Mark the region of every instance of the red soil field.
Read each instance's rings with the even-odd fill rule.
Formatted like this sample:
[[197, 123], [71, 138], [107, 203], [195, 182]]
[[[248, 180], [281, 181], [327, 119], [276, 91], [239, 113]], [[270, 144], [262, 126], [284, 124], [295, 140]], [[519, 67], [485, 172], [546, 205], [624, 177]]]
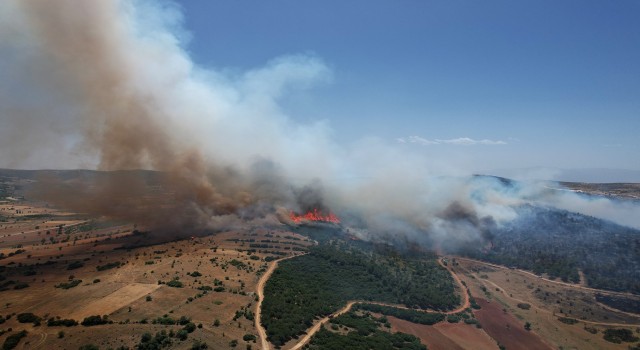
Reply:
[[510, 350], [527, 350], [536, 349], [545, 350], [547, 349], [552, 350], [553, 348], [547, 344], [534, 332], [525, 330], [523, 324], [512, 315], [503, 311], [503, 307], [497, 302], [490, 302], [484, 299], [478, 298], [476, 300], [481, 307], [480, 311], [475, 309], [474, 314], [479, 321], [483, 328], [490, 336]]
[[392, 331], [407, 333], [416, 336], [431, 350], [462, 350], [466, 349], [487, 350], [491, 350], [498, 349], [496, 342], [492, 339], [482, 330], [477, 328], [473, 325], [469, 325], [462, 323], [453, 324], [445, 322], [442, 322], [433, 326], [418, 324], [396, 318], [392, 316], [386, 316], [392, 326]]

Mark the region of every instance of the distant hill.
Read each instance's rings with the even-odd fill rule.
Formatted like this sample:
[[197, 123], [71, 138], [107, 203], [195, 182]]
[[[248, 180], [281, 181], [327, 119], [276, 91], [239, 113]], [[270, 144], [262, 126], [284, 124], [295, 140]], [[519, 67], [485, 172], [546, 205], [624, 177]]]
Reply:
[[546, 180], [566, 182], [606, 183], [640, 183], [640, 170], [599, 168], [570, 169], [566, 169], [546, 167], [532, 167], [530, 168], [506, 169], [496, 169], [484, 172], [488, 174], [520, 180]]
[[478, 259], [507, 266], [512, 266], [559, 278], [565, 281], [579, 282], [578, 269], [582, 270], [590, 287], [619, 291], [625, 291], [640, 294], [640, 231], [596, 218], [563, 210], [526, 205], [517, 208], [519, 215], [517, 219], [493, 230], [490, 247], [468, 247], [462, 254]]

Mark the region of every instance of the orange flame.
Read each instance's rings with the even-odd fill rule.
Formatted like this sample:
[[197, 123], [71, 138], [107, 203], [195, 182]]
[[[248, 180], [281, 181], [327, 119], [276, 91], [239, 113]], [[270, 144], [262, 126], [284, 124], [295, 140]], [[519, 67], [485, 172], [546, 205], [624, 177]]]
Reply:
[[289, 216], [291, 220], [297, 224], [305, 221], [324, 222], [328, 222], [336, 224], [340, 223], [340, 219], [334, 214], [330, 212], [329, 214], [325, 215], [321, 213], [316, 209], [312, 210], [314, 211], [310, 211], [302, 215], [298, 215], [292, 211], [290, 212]]

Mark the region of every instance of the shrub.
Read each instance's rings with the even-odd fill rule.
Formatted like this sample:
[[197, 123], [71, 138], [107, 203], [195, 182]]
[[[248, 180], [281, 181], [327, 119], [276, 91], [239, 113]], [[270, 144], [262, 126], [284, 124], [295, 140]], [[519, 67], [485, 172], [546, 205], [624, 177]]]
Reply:
[[18, 322], [23, 323], [35, 323], [40, 321], [42, 319], [32, 313], [20, 313], [22, 314], [18, 314], [17, 317]]
[[29, 287], [29, 284], [24, 282], [20, 282], [16, 283], [13, 289], [16, 290], [24, 289]]
[[49, 318], [47, 322], [47, 326], [51, 327], [56, 326], [62, 326], [69, 327], [76, 326], [78, 325], [78, 321], [71, 319], [61, 319]]
[[447, 322], [452, 323], [458, 323], [461, 319], [460, 315], [452, 314], [447, 316]]
[[185, 316], [181, 316], [178, 321], [178, 324], [183, 325], [185, 325], [189, 323], [190, 321], [190, 319]]
[[28, 332], [24, 330], [22, 331], [11, 335], [6, 338], [2, 348], [3, 350], [7, 350], [14, 349], [19, 343], [22, 338], [26, 337], [27, 333]]
[[183, 283], [178, 280], [172, 280], [166, 283], [166, 285], [170, 287], [177, 288], [181, 288], [183, 287]]
[[598, 329], [596, 328], [584, 326], [586, 327], [584, 327], [585, 331], [586, 331], [592, 334], [596, 334], [598, 333]]
[[119, 262], [111, 262], [113, 263], [108, 263], [104, 265], [97, 266], [97, 271], [102, 271], [114, 268], [121, 266], [121, 263]]
[[73, 280], [69, 282], [65, 282], [55, 285], [55, 288], [68, 289], [75, 287], [81, 283], [83, 281], [81, 280]]
[[84, 266], [84, 264], [80, 261], [76, 261], [71, 263], [67, 266], [67, 270], [71, 270], [80, 268]]
[[201, 350], [208, 349], [208, 345], [206, 343], [199, 340], [195, 340], [191, 348], [191, 350]]
[[630, 342], [636, 342], [639, 338], [633, 335], [633, 333], [630, 329], [621, 329], [609, 329], [605, 330], [603, 338], [608, 341], [613, 343]]
[[175, 325], [177, 322], [172, 318], [167, 315], [162, 316], [164, 317], [160, 317], [152, 321], [155, 323], [166, 325]]
[[106, 315], [102, 316], [102, 317], [98, 315], [95, 315], [84, 318], [84, 320], [80, 323], [84, 326], [90, 326], [101, 325], [105, 324], [110, 323]]
[[558, 320], [563, 323], [571, 325], [578, 323], [579, 321], [575, 319], [571, 318], [563, 317], [559, 317]]
[[176, 338], [177, 338], [182, 341], [186, 340], [188, 337], [188, 332], [186, 330], [182, 329], [176, 333]]
[[135, 347], [135, 349], [143, 350], [147, 350], [158, 349], [169, 347], [172, 343], [171, 337], [173, 336], [172, 331], [168, 334], [165, 330], [161, 330], [163, 331], [158, 332], [153, 336], [147, 332], [143, 334], [139, 343]]
[[99, 350], [99, 347], [93, 344], [87, 344], [80, 346], [79, 350]]
[[194, 323], [190, 322], [186, 324], [183, 329], [190, 333], [194, 332], [196, 328], [196, 325]]

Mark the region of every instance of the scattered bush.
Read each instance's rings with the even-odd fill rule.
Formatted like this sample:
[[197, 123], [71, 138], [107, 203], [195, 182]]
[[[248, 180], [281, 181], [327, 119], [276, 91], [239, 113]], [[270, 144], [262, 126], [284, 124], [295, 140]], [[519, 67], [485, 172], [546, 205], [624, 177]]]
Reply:
[[91, 326], [107, 324], [112, 322], [107, 319], [109, 318], [105, 315], [101, 317], [101, 316], [97, 315], [93, 315], [85, 318], [84, 319], [81, 323], [81, 325], [86, 326]]
[[172, 334], [168, 334], [164, 329], [153, 336], [148, 332], [143, 334], [140, 341], [136, 346], [135, 349], [142, 350], [154, 350], [163, 348], [168, 347], [172, 344], [171, 338]]
[[603, 338], [608, 341], [613, 343], [632, 342], [638, 341], [639, 339], [638, 337], [634, 336], [632, 331], [629, 329], [620, 328], [622, 329], [609, 329], [605, 330]]
[[20, 313], [22, 314], [18, 314], [17, 317], [18, 322], [23, 323], [35, 323], [40, 321], [42, 319], [32, 313]]
[[15, 290], [19, 290], [24, 289], [29, 287], [29, 284], [24, 282], [19, 282], [17, 283], [16, 283], [13, 289]]
[[79, 350], [99, 350], [99, 347], [93, 344], [87, 344], [80, 346]]
[[102, 271], [114, 268], [119, 267], [122, 265], [121, 262], [113, 262], [103, 265], [97, 266], [97, 271]]
[[559, 317], [558, 320], [563, 323], [570, 325], [571, 325], [575, 324], [579, 322], [577, 319], [564, 317]]
[[176, 279], [175, 279], [166, 283], [167, 286], [175, 288], [183, 288], [183, 283]]
[[585, 326], [584, 328], [585, 330], [586, 331], [592, 334], [596, 334], [598, 333], [598, 329], [593, 327], [589, 327]]
[[80, 261], [76, 261], [71, 263], [67, 266], [67, 270], [72, 270], [80, 268], [84, 266], [84, 264]]
[[69, 282], [65, 282], [55, 285], [55, 288], [68, 289], [75, 287], [81, 283], [82, 283], [82, 280], [73, 280]]
[[186, 330], [182, 329], [176, 333], [176, 338], [177, 338], [182, 341], [186, 340], [188, 337], [188, 332]]
[[460, 316], [455, 314], [452, 314], [447, 316], [447, 322], [452, 323], [457, 323], [459, 322], [461, 318]]
[[7, 350], [14, 349], [19, 343], [22, 338], [26, 337], [27, 333], [27, 331], [23, 330], [22, 331], [11, 335], [6, 338], [2, 348], [3, 350]]
[[183, 329], [190, 333], [194, 332], [196, 328], [196, 325], [194, 323], [190, 322], [186, 324]]
[[69, 327], [76, 326], [78, 325], [78, 321], [71, 319], [61, 319], [49, 318], [47, 322], [47, 326], [51, 327], [56, 326], [62, 326]]
[[208, 349], [208, 345], [206, 343], [199, 340], [195, 340], [191, 348], [191, 350], [201, 350]]

